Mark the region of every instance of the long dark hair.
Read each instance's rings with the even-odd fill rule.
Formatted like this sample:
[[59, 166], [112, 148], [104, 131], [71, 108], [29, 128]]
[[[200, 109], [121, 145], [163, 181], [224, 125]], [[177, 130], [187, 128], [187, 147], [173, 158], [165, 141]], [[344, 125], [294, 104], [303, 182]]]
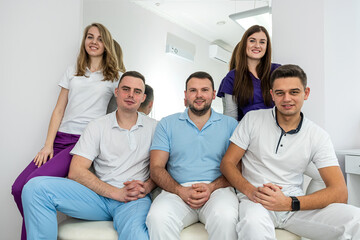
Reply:
[[234, 83], [233, 96], [240, 107], [243, 107], [249, 104], [253, 99], [254, 95], [254, 91], [253, 84], [251, 79], [247, 61], [247, 56], [246, 52], [247, 42], [248, 38], [253, 34], [259, 32], [264, 32], [267, 38], [267, 46], [265, 54], [261, 59], [259, 64], [257, 65], [256, 70], [258, 76], [261, 81], [261, 88], [264, 101], [266, 106], [272, 106], [272, 100], [270, 92], [270, 85], [271, 57], [271, 44], [269, 35], [266, 29], [262, 26], [254, 25], [247, 30], [244, 34], [239, 44], [235, 60], [235, 79]]

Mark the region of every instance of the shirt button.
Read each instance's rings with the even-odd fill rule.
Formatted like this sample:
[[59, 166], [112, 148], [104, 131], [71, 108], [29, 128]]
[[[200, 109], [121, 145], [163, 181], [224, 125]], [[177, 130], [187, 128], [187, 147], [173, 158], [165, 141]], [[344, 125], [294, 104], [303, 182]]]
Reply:
[[281, 147], [283, 147], [282, 143], [280, 146]]

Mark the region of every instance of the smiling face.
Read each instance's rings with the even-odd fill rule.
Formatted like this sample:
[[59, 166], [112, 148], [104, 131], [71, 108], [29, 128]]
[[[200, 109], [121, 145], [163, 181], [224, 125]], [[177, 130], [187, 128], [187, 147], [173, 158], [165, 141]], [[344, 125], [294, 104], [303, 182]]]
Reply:
[[128, 112], [136, 112], [142, 102], [145, 100], [146, 96], [144, 93], [145, 89], [145, 85], [143, 81], [139, 78], [130, 76], [126, 76], [121, 79], [118, 88], [115, 89], [115, 91], [116, 101], [119, 109]]
[[301, 109], [303, 105], [304, 100], [307, 100], [310, 92], [310, 88], [306, 87], [304, 90], [304, 86], [301, 81], [298, 77], [286, 77], [284, 78], [279, 78], [274, 81], [272, 89], [270, 90], [274, 103], [277, 108], [277, 112], [278, 116], [283, 117], [297, 117], [300, 115]]
[[103, 41], [98, 28], [94, 26], [88, 30], [85, 40], [85, 49], [89, 56], [92, 57], [98, 57], [103, 55], [105, 49]]
[[256, 60], [260, 60], [265, 54], [267, 49], [267, 42], [268, 40], [265, 33], [261, 31], [253, 34], [248, 37], [247, 42], [246, 48], [246, 52], [248, 59]]
[[212, 86], [212, 84], [210, 80], [206, 78], [200, 78], [192, 77], [187, 83], [187, 88], [185, 92], [185, 100], [191, 112], [198, 116], [201, 116], [208, 112], [211, 106], [212, 100], [215, 99], [215, 91]]

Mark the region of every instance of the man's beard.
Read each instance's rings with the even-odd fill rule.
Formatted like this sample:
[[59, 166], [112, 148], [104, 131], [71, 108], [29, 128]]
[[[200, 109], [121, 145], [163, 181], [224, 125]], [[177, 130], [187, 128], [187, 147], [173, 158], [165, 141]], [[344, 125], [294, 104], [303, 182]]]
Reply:
[[193, 104], [188, 103], [190, 111], [193, 113], [198, 116], [202, 116], [207, 113], [211, 106], [210, 102], [209, 104], [205, 104], [203, 108], [201, 109], [196, 109]]

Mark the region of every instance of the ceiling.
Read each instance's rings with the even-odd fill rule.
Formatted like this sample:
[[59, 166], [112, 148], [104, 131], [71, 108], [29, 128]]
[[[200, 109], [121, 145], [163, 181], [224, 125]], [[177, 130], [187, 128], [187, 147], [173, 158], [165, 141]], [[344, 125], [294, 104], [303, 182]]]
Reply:
[[169, 20], [202, 37], [211, 42], [216, 42], [223, 47], [231, 51], [240, 40], [244, 30], [241, 26], [229, 18], [230, 13], [231, 14], [269, 5], [270, 0], [130, 0], [133, 2]]

